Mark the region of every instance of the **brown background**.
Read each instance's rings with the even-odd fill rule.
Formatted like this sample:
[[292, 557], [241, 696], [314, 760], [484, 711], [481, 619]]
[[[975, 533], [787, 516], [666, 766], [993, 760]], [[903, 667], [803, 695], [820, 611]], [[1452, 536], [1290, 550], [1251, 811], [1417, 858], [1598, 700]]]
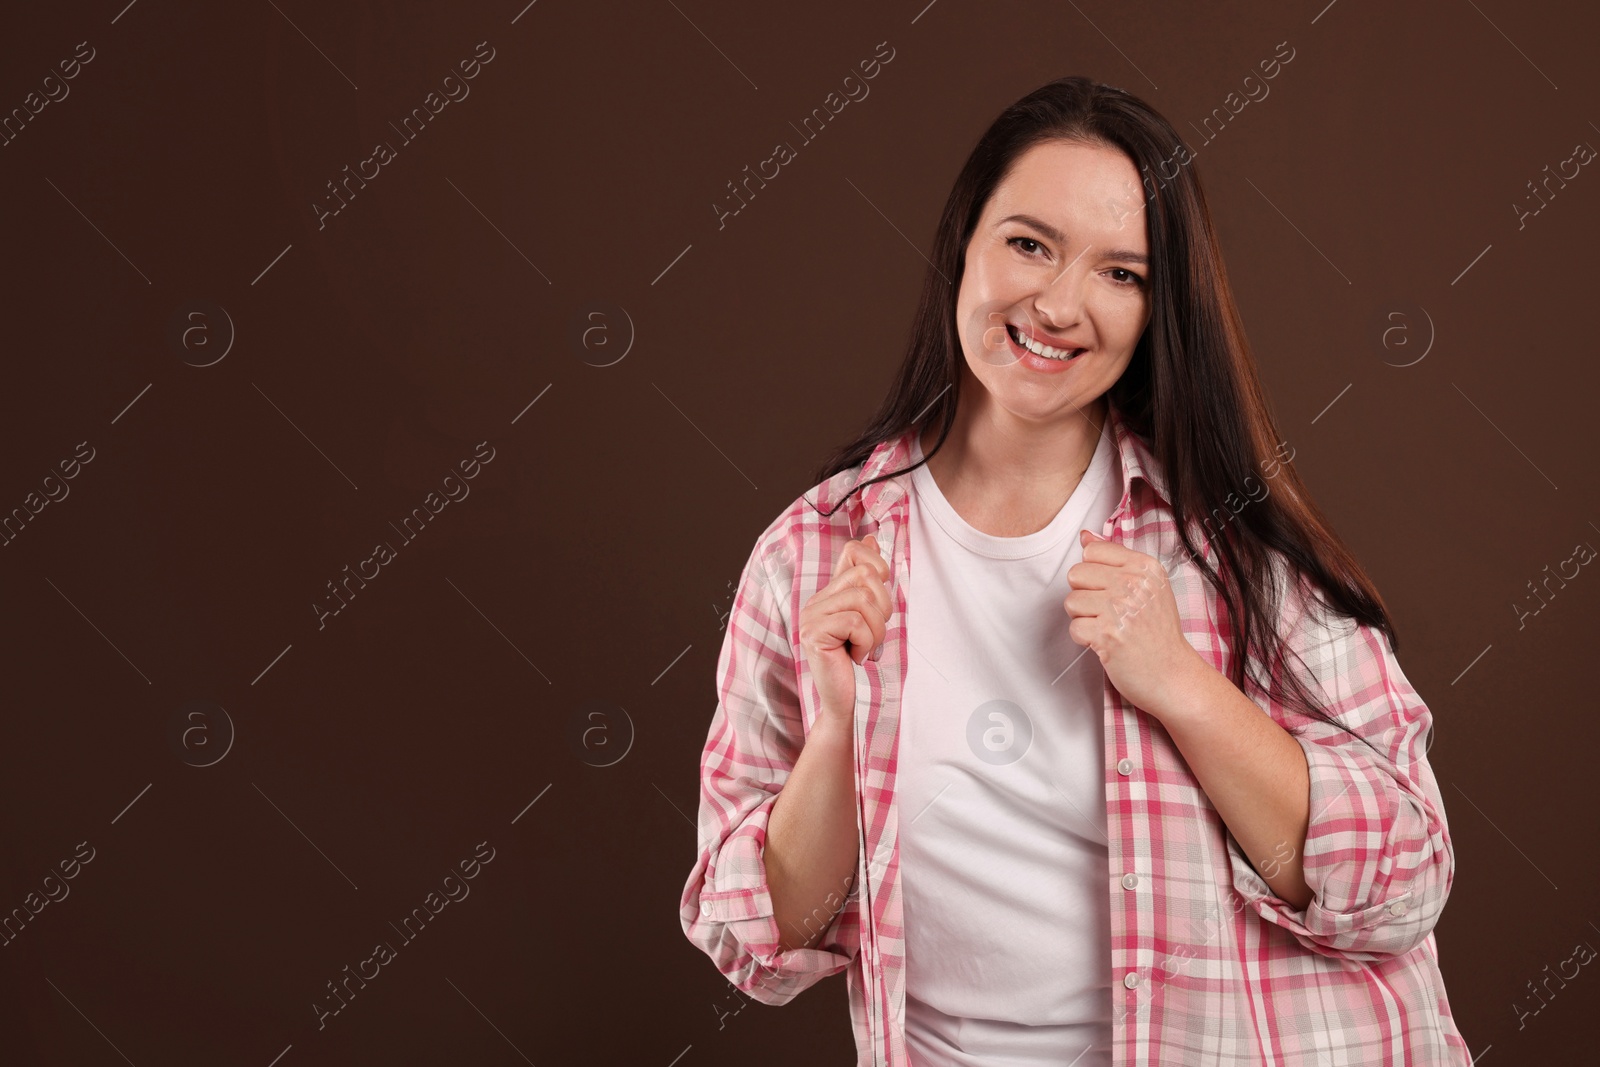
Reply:
[[[898, 361], [939, 207], [974, 140], [1003, 106], [1052, 77], [1082, 72], [1144, 96], [1191, 139], [1277, 416], [1319, 501], [1374, 576], [1398, 618], [1403, 666], [1437, 718], [1433, 751], [1456, 849], [1457, 882], [1436, 933], [1451, 1003], [1473, 1053], [1489, 1064], [1571, 1062], [1593, 1051], [1584, 1027], [1600, 986], [1585, 970], [1519, 1030], [1514, 1006], [1582, 940], [1597, 946], [1594, 653], [1600, 580], [1586, 570], [1519, 631], [1514, 605], [1583, 540], [1598, 545], [1592, 304], [1600, 180], [1586, 169], [1519, 230], [1514, 204], [1581, 142], [1598, 143], [1593, 17], [1568, 4], [1281, 4], [829, 3], [768, 9], [718, 0], [612, 3], [211, 4], [113, 0], [19, 10], [0, 36], [0, 112], [9, 113], [85, 40], [96, 56], [0, 155], [6, 223], [0, 509], [18, 507], [83, 440], [96, 456], [0, 553], [6, 628], [0, 911], [10, 912], [85, 840], [96, 856], [0, 955], [0, 1060], [46, 1064], [847, 1063], [852, 1053], [842, 974], [779, 1010], [742, 1003], [680, 930], [676, 906], [693, 859], [697, 761], [714, 706], [714, 669], [733, 583], [759, 531], [809, 485], [814, 464], [870, 414]], [[469, 87], [320, 231], [311, 204], [483, 40], [496, 51]], [[485, 840], [496, 857], [323, 1031], [310, 1005]], [[496, 456], [412, 545], [388, 531], [484, 439]], [[812, 144], [791, 129], [885, 40], [895, 57]], [[1209, 143], [1194, 127], [1286, 40], [1295, 58]], [[800, 154], [721, 230], [711, 204], [783, 139]], [[311, 604], [386, 538], [399, 556], [320, 630]], [[627, 710], [608, 749], [573, 742], [595, 700]], [[213, 310], [186, 350], [169, 328], [197, 300], [225, 308], [237, 339], [216, 364], [227, 326]], [[236, 737], [212, 766], [227, 728], [214, 711], [186, 748], [173, 740], [192, 700], [222, 706]]]

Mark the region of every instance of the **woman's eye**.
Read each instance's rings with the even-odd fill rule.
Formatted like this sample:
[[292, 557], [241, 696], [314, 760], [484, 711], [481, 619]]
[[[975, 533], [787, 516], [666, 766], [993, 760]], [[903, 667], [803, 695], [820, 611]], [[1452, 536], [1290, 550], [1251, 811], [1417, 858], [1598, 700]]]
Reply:
[[[1043, 246], [1034, 238], [1023, 236], [1017, 236], [1007, 239], [1006, 244], [1021, 251], [1026, 255], [1033, 257], [1042, 254]], [[1112, 268], [1112, 272], [1118, 285], [1130, 288], [1144, 287], [1145, 280], [1135, 272], [1122, 268]]]

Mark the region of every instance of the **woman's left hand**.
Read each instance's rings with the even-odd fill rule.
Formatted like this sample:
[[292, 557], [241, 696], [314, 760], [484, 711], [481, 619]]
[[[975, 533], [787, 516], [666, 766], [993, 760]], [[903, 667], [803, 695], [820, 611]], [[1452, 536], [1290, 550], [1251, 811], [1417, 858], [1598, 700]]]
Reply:
[[1210, 668], [1184, 636], [1176, 601], [1163, 567], [1157, 559], [1084, 530], [1080, 532], [1084, 558], [1066, 571], [1072, 590], [1062, 602], [1071, 619], [1069, 634], [1075, 642], [1095, 651], [1109, 680], [1125, 698], [1157, 718], [1184, 699], [1198, 668]]

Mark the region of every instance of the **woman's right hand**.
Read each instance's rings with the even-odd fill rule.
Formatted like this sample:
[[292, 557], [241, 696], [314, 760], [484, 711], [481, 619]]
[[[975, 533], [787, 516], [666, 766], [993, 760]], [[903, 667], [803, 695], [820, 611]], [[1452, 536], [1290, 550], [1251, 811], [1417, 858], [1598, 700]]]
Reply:
[[855, 699], [854, 663], [863, 662], [874, 648], [883, 642], [892, 605], [884, 580], [891, 574], [873, 535], [847, 542], [830, 582], [814, 594], [802, 609], [799, 631], [800, 642], [821, 699], [820, 717], [850, 727], [853, 719]]

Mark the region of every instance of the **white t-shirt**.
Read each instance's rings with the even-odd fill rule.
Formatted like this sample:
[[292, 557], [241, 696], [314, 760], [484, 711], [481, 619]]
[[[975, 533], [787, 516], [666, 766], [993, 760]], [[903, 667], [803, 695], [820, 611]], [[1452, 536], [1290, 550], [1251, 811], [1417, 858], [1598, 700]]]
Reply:
[[[1071, 590], [1065, 571], [1083, 558], [1077, 532], [1086, 527], [1099, 534], [1120, 498], [1122, 478], [1108, 422], [1081, 482], [1046, 528], [1021, 537], [995, 537], [970, 526], [950, 505], [925, 465], [913, 471], [909, 518], [912, 563], [906, 622], [910, 657], [902, 695], [897, 788], [906, 950], [905, 1024], [916, 1067], [1020, 1067], [1024, 1065], [1110, 1066], [1112, 1020], [1109, 871], [1104, 774], [1103, 670], [1094, 651], [1071, 640], [1063, 600]], [[915, 434], [912, 461], [924, 458]]]

